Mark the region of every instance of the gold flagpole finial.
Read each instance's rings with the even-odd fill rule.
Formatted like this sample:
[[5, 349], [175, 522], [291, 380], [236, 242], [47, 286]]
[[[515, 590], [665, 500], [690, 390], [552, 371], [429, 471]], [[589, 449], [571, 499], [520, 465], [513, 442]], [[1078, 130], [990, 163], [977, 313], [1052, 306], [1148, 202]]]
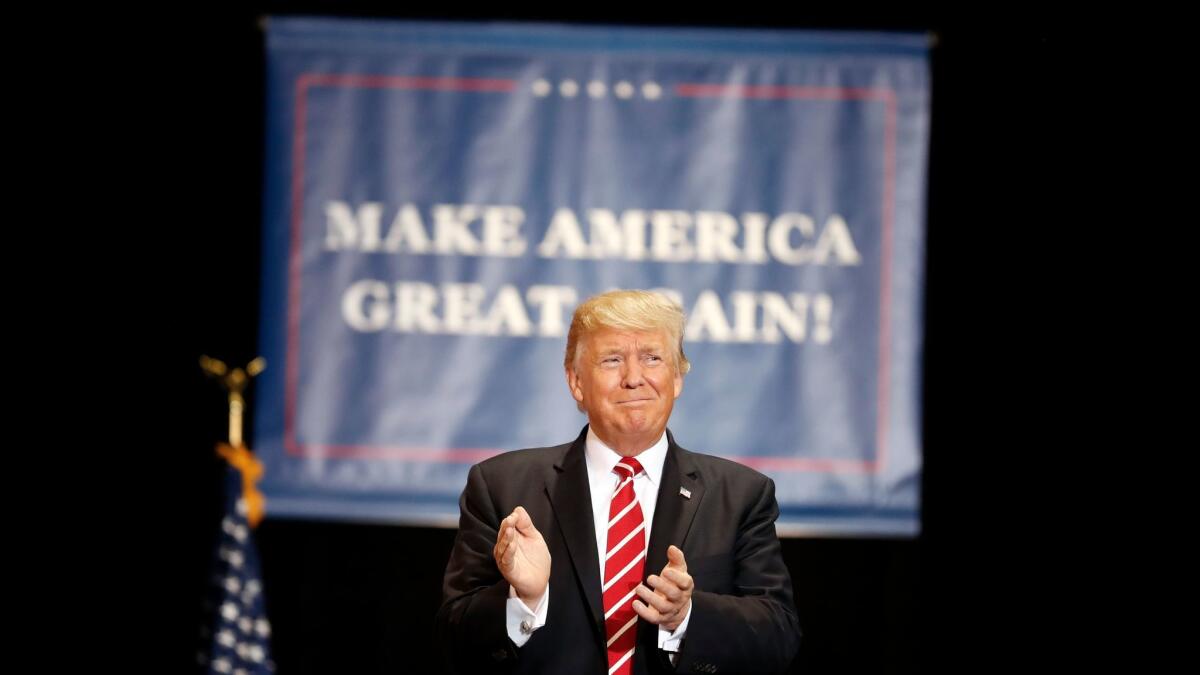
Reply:
[[229, 445], [235, 448], [243, 447], [243, 416], [245, 404], [243, 393], [251, 378], [262, 372], [267, 367], [264, 357], [258, 357], [249, 362], [244, 368], [229, 369], [225, 362], [203, 355], [200, 358], [200, 366], [208, 375], [217, 379], [228, 393], [229, 415]]

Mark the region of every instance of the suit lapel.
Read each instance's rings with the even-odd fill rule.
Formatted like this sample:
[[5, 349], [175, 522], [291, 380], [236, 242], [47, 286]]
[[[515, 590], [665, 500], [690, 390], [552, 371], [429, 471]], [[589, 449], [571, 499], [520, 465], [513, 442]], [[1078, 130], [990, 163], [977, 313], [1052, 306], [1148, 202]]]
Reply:
[[570, 447], [560, 461], [556, 463], [546, 481], [546, 491], [555, 512], [555, 519], [569, 554], [581, 590], [589, 605], [593, 628], [597, 630], [600, 641], [604, 641], [601, 585], [595, 530], [585, 458], [585, 447], [587, 426]]
[[[667, 561], [667, 545], [673, 544], [683, 549], [695, 515], [704, 495], [704, 487], [701, 476], [689, 452], [678, 446], [668, 429], [668, 450], [664, 464], [656, 505], [645, 569], [645, 575], [660, 574]], [[690, 496], [685, 496], [680, 488], [687, 491]]]

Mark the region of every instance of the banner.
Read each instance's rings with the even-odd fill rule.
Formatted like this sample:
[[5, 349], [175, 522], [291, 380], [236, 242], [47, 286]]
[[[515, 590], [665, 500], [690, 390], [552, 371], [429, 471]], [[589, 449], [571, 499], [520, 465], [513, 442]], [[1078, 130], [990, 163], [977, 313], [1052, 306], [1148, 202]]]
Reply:
[[770, 475], [776, 481], [781, 534], [914, 534], [919, 530], [920, 373], [929, 71], [925, 36], [916, 35], [271, 19], [268, 31], [268, 103], [261, 341], [269, 366], [256, 382], [255, 446], [264, 464], [268, 515], [455, 525], [468, 466], [506, 450], [569, 443], [586, 422], [568, 391], [563, 370], [565, 335], [574, 307], [590, 295], [614, 288], [656, 288], [679, 302], [688, 315], [684, 348], [693, 365], [669, 426], [683, 448], [734, 459]]

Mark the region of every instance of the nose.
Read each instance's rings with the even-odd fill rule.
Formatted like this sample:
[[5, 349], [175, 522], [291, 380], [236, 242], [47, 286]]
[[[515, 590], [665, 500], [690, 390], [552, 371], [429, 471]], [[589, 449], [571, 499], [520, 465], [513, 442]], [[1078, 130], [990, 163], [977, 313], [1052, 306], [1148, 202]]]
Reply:
[[633, 359], [626, 362], [622, 384], [623, 388], [636, 389], [644, 384], [643, 367], [639, 360]]

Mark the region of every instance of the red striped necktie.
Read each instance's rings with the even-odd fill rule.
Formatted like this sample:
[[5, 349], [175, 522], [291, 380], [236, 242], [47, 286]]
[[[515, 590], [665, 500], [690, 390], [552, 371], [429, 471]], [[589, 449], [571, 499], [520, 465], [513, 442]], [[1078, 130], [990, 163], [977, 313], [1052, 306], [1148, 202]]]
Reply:
[[609, 675], [629, 675], [632, 671], [632, 657], [636, 643], [636, 626], [638, 617], [631, 604], [636, 596], [634, 590], [642, 581], [645, 555], [644, 517], [634, 491], [633, 479], [644, 470], [636, 459], [625, 457], [614, 468], [620, 479], [610, 505], [606, 552], [603, 580], [603, 600], [609, 671]]

